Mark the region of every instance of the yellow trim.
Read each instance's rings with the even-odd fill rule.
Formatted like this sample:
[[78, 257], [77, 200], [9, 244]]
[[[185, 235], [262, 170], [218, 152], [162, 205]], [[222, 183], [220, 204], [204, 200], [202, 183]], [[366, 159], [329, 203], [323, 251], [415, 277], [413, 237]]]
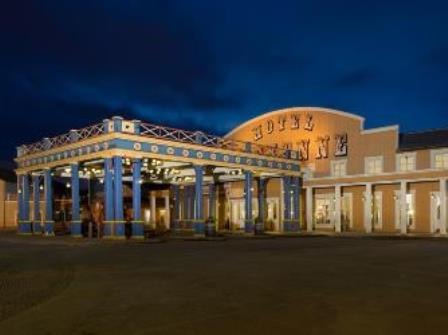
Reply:
[[78, 149], [87, 145], [96, 144], [99, 142], [104, 141], [110, 140], [114, 138], [115, 133], [107, 133], [83, 140], [50, 149], [51, 150], [46, 150], [36, 153], [15, 158], [15, 162], [19, 162], [23, 160], [27, 160], [57, 153], [64, 151]]
[[19, 232], [16, 234], [24, 236], [30, 236], [34, 234], [30, 233]]
[[124, 240], [125, 238], [124, 234], [123, 236], [111, 235], [107, 235], [102, 237], [104, 238], [102, 239], [107, 240]]
[[[64, 151], [69, 151], [78, 149], [85, 146], [115, 139], [121, 139], [134, 141], [148, 144], [152, 143], [179, 147], [177, 148], [198, 150], [211, 153], [219, 153], [236, 156], [243, 156], [257, 160], [261, 159], [268, 160], [272, 160], [286, 164], [300, 164], [299, 160], [291, 160], [275, 157], [254, 154], [241, 151], [234, 151], [226, 149], [216, 148], [193, 144], [147, 137], [143, 135], [128, 134], [122, 133], [109, 133], [71, 144], [29, 155], [22, 156], [14, 160], [19, 163], [28, 160], [41, 158]], [[38, 170], [64, 165], [100, 158], [108, 158], [123, 153], [133, 158], [156, 158], [165, 159], [171, 156], [176, 161], [199, 164], [208, 164], [215, 161], [217, 166], [236, 167], [250, 169], [257, 171], [281, 171], [293, 175], [300, 175], [300, 172], [274, 168], [264, 167], [259, 167], [256, 165], [250, 165], [238, 163], [232, 163], [217, 161], [206, 159], [199, 159], [173, 155], [139, 151], [124, 149], [108, 149], [92, 153], [74, 157], [62, 158], [62, 159], [25, 167], [21, 167], [15, 170], [18, 175]]]
[[137, 236], [132, 235], [131, 238], [132, 239], [140, 240], [144, 240], [146, 238], [142, 235], [135, 235]]
[[[297, 162], [294, 160], [290, 160], [282, 158], [255, 154], [242, 151], [234, 151], [222, 148], [215, 148], [193, 143], [186, 143], [178, 141], [172, 141], [133, 134], [119, 133], [119, 132], [100, 135], [89, 139], [57, 147], [49, 150], [45, 150], [40, 152], [15, 158], [15, 162], [21, 162], [27, 160], [36, 159], [59, 153], [62, 151], [69, 151], [81, 148], [85, 146], [115, 139], [125, 139], [137, 142], [151, 144], [149, 143], [161, 144], [179, 147], [185, 149], [189, 149], [198, 150], [206, 152], [221, 153], [231, 155], [245, 155], [245, 156], [257, 159], [274, 159], [278, 162], [288, 163]], [[66, 158], [55, 161], [42, 164], [40, 165], [49, 165], [52, 163], [64, 161], [71, 161], [75, 163], [80, 161], [80, 159], [88, 156], [103, 153], [110, 149], [79, 156]], [[138, 152], [143, 154], [146, 152]]]
[[81, 238], [84, 236], [80, 234], [73, 235], [72, 233], [71, 237], [76, 238]]
[[347, 117], [361, 121], [361, 126], [360, 130], [363, 130], [363, 126], [364, 124], [365, 118], [358, 115], [338, 110], [334, 109], [319, 107], [289, 107], [268, 112], [248, 120], [242, 124], [238, 126], [225, 135], [224, 138], [230, 138], [238, 131], [250, 125], [255, 122], [262, 120], [262, 119], [280, 114], [291, 112], [315, 112], [328, 113], [341, 116]]
[[[93, 153], [75, 157], [65, 158], [58, 160], [48, 162], [25, 167], [21, 167], [15, 170], [17, 174], [24, 174], [29, 172], [38, 170], [42, 170], [55, 167], [67, 165], [74, 163], [78, 163], [90, 160], [97, 159], [106, 158], [110, 158], [114, 155], [110, 154], [110, 155], [105, 154], [108, 150], [103, 150], [105, 151], [97, 152]], [[47, 156], [46, 152], [43, 156]]]
[[[122, 133], [116, 133], [118, 139], [125, 139], [138, 142], [145, 143], [150, 144], [148, 143], [161, 144], [171, 146], [175, 146], [180, 148], [185, 149], [199, 150], [203, 152], [220, 153], [229, 155], [244, 156], [249, 157], [255, 159], [272, 159], [277, 162], [288, 163], [295, 163], [299, 164], [301, 162], [297, 160], [290, 160], [282, 158], [255, 154], [251, 153], [247, 153], [243, 151], [234, 151], [227, 149], [210, 147], [202, 145], [197, 144], [180, 142], [176, 141], [171, 141], [162, 139], [147, 137], [143, 135], [128, 134]], [[177, 158], [177, 156], [166, 154], [162, 156], [172, 156]], [[139, 151], [140, 154], [144, 154], [145, 152]], [[200, 161], [204, 161], [208, 162], [209, 160], [197, 160]], [[152, 154], [158, 154], [156, 153], [151, 153]]]
[[[210, 164], [222, 167], [238, 168], [240, 169], [256, 171], [265, 172], [270, 172], [282, 174], [292, 176], [301, 176], [302, 173], [299, 171], [280, 169], [265, 167], [260, 167], [257, 165], [250, 165], [238, 163], [230, 163], [221, 161], [201, 160], [196, 159], [192, 158], [187, 158], [180, 156], [173, 156], [161, 154], [148, 153], [140, 152], [136, 152], [124, 149], [113, 149], [114, 155], [122, 156], [126, 156], [130, 158], [154, 158], [163, 160], [167, 160], [167, 157], [173, 157], [170, 160], [178, 162], [192, 163], [195, 164], [204, 164], [204, 162], [208, 162]], [[299, 164], [298, 160], [296, 164]]]

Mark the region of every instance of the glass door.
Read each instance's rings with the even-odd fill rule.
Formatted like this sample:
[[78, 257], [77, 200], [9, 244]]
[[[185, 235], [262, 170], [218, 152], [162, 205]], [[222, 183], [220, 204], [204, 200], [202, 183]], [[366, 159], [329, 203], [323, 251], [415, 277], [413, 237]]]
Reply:
[[430, 197], [430, 211], [431, 229], [431, 233], [433, 233], [437, 232], [440, 228], [440, 204], [441, 206], [440, 196], [439, 192], [431, 192]]

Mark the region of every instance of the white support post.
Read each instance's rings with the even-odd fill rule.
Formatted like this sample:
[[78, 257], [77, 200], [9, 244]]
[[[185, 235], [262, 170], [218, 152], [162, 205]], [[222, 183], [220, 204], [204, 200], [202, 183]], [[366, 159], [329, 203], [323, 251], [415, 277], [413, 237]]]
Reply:
[[170, 226], [170, 204], [169, 197], [169, 192], [167, 192], [168, 194], [165, 195], [165, 229], [168, 230]]
[[341, 231], [341, 187], [340, 185], [336, 185], [335, 188], [335, 231], [336, 233], [340, 233]]
[[150, 220], [151, 226], [155, 228], [156, 226], [156, 199], [155, 192], [153, 191], [151, 192], [150, 193]]
[[364, 224], [365, 232], [367, 233], [371, 233], [372, 231], [372, 184], [370, 183], [366, 183], [365, 195], [364, 200]]
[[447, 178], [442, 178], [440, 181], [440, 225], [439, 229], [440, 233], [445, 235], [447, 232]]
[[407, 232], [408, 215], [407, 214], [407, 182], [405, 181], [401, 181], [400, 186], [400, 230], [401, 234], [406, 234]]
[[313, 229], [313, 188], [311, 187], [307, 187], [306, 190], [306, 219], [307, 231], [312, 233]]

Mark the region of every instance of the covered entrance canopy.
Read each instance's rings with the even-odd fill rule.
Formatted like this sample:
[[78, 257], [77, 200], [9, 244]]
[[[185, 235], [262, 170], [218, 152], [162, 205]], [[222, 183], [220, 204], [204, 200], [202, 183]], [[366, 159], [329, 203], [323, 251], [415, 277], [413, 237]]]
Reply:
[[[194, 234], [213, 234], [215, 229], [215, 184], [244, 180], [245, 217], [245, 232], [250, 233], [263, 231], [265, 185], [268, 178], [280, 178], [284, 181], [285, 225], [293, 230], [298, 229], [301, 175], [297, 151], [229, 139], [202, 133], [170, 128], [134, 120], [126, 120], [116, 116], [94, 125], [19, 147], [16, 158], [19, 196], [19, 234], [43, 233], [49, 236], [54, 235], [52, 178], [56, 175], [69, 178], [71, 191], [71, 233], [75, 236], [81, 236], [80, 200], [79, 195], [80, 179], [96, 178], [103, 185], [104, 221], [103, 236], [109, 238], [124, 238], [123, 182], [131, 182], [132, 210], [132, 237], [143, 238], [143, 225], [141, 205], [141, 184], [151, 183], [167, 185], [170, 189], [170, 198], [173, 204], [173, 215], [169, 220], [169, 228], [174, 231], [187, 221]], [[252, 206], [253, 180], [257, 181], [259, 212], [257, 220], [253, 217]], [[30, 209], [30, 199], [39, 200], [41, 188], [44, 193], [45, 207], [42, 220], [38, 201], [33, 201]], [[207, 221], [204, 212], [204, 193], [208, 194]], [[43, 188], [39, 183], [43, 178]]]

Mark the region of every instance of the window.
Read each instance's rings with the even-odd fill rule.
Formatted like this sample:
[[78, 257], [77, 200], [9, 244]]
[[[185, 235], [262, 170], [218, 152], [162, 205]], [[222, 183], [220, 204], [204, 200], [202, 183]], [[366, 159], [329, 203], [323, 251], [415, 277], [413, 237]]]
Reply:
[[[408, 228], [414, 228], [415, 222], [415, 190], [412, 190], [406, 193], [406, 219]], [[401, 203], [401, 192], [396, 190], [394, 195], [395, 201], [395, 226], [398, 230], [400, 228], [401, 214], [401, 209], [400, 211]]]
[[365, 160], [365, 173], [368, 174], [378, 174], [383, 172], [383, 157], [381, 156], [373, 156], [371, 157], [366, 157]]
[[375, 228], [380, 229], [382, 228], [382, 192], [380, 191], [376, 191], [374, 192], [373, 201], [373, 223]]
[[346, 175], [346, 167], [347, 163], [346, 160], [337, 160], [331, 162], [331, 172], [332, 176], [337, 177], [341, 177]]
[[448, 169], [448, 149], [444, 149], [440, 150], [436, 150], [432, 151], [432, 164], [433, 168], [440, 169]]
[[412, 171], [416, 169], [416, 153], [402, 153], [397, 155], [397, 171], [403, 171], [401, 172], [408, 171]]
[[333, 225], [334, 221], [334, 194], [317, 194], [315, 197], [315, 221], [316, 225], [325, 226], [329, 226]]

